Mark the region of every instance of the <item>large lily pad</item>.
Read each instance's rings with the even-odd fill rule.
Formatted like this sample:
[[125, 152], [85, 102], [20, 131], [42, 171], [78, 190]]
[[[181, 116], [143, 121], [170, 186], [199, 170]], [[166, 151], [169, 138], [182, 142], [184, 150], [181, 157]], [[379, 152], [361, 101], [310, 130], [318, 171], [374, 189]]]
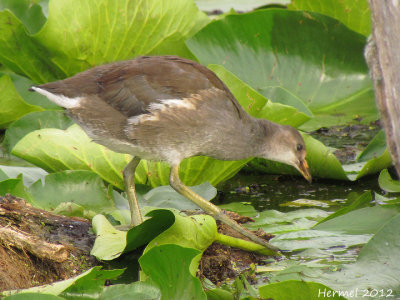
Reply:
[[264, 118], [274, 122], [295, 127], [297, 127], [309, 120], [310, 117], [291, 106], [285, 105], [278, 103], [274, 103], [259, 93], [221, 65], [209, 65], [208, 67], [216, 73], [221, 80], [225, 83], [244, 109], [251, 115], [258, 118]]
[[85, 294], [89, 297], [93, 298], [97, 297], [102, 290], [104, 286], [106, 280], [113, 279], [121, 275], [125, 270], [101, 270], [101, 266], [97, 266], [75, 277], [70, 278], [65, 280], [42, 286], [34, 287], [22, 290], [18, 290], [10, 291], [3, 292], [4, 295], [12, 295], [18, 293], [22, 294], [39, 293], [64, 296], [63, 293], [66, 293], [67, 295], [76, 294], [81, 294], [86, 286]]
[[41, 111], [44, 109], [42, 107], [28, 103], [22, 98], [16, 89], [12, 81], [11, 77], [7, 74], [0, 74], [0, 128], [5, 127], [15, 120], [19, 118], [24, 115], [34, 111]]
[[150, 277], [152, 281], [158, 285], [161, 291], [162, 297], [161, 299], [175, 299], [179, 300], [190, 299], [207, 299], [201, 285], [200, 280], [189, 273], [189, 267], [194, 257], [198, 255], [200, 251], [190, 248], [186, 248], [176, 245], [171, 244], [169, 245], [162, 245], [152, 248], [139, 259], [140, 264], [145, 274]]
[[101, 299], [107, 300], [107, 299], [111, 300], [116, 299], [114, 300], [121, 299], [131, 299], [152, 300], [156, 300], [161, 298], [161, 294], [159, 289], [154, 283], [150, 283], [138, 281], [130, 284], [118, 284], [105, 287], [101, 295]]
[[330, 288], [319, 283], [311, 282], [305, 282], [292, 280], [288, 280], [280, 283], [276, 283], [265, 285], [260, 288], [260, 296], [266, 299], [291, 299], [306, 300], [323, 298], [336, 299], [345, 299], [344, 297], [336, 295], [338, 294]]
[[33, 131], [45, 128], [51, 128], [66, 129], [74, 123], [67, 117], [66, 117], [63, 111], [57, 111], [47, 110], [45, 111], [33, 112], [26, 115], [20, 118], [9, 126], [7, 130], [3, 141], [3, 145], [8, 152], [12, 151], [11, 150], [24, 136]]
[[[73, 171], [69, 171], [54, 173], [46, 175], [44, 184], [40, 179], [29, 188], [29, 191], [33, 197], [35, 206], [47, 210], [53, 210], [64, 202], [70, 202], [81, 206], [89, 210], [97, 212], [103, 212], [109, 210], [115, 209], [112, 199], [107, 196], [106, 189], [103, 182], [99, 176], [93, 172], [81, 170], [77, 170]], [[62, 197], [60, 192], [62, 189]]]
[[129, 162], [129, 155], [117, 154], [103, 147], [92, 142], [84, 132], [76, 125], [75, 125], [66, 130], [48, 128], [34, 131], [25, 136], [12, 150], [12, 154], [20, 157], [50, 172], [79, 169], [82, 170], [92, 170], [97, 173], [105, 180], [122, 189], [123, 188], [122, 171], [123, 167]]
[[372, 293], [371, 295], [375, 297], [374, 291], [383, 291], [383, 295], [398, 295], [400, 283], [399, 277], [400, 269], [398, 262], [399, 258], [400, 232], [398, 229], [400, 225], [400, 217], [398, 213], [387, 218], [381, 222], [381, 226], [375, 229], [376, 234], [371, 239], [361, 250], [356, 263], [348, 265], [344, 265], [338, 272], [328, 273], [317, 280], [335, 289], [346, 290], [360, 290], [361, 295], [369, 294], [368, 289]]
[[23, 22], [7, 9], [0, 13], [0, 27], [3, 33], [0, 42], [0, 60], [13, 71], [24, 75], [37, 82], [44, 82], [69, 76], [93, 66], [107, 62], [125, 59], [145, 54], [177, 54], [187, 57], [192, 57], [184, 43], [184, 39], [191, 36], [210, 21], [204, 13], [200, 12], [193, 1], [178, 0], [171, 2], [125, 0], [121, 1], [106, 0], [64, 1], [57, 1], [49, 0], [49, 15], [47, 21], [38, 33], [33, 36], [28, 34]]
[[46, 18], [43, 13], [41, 6], [37, 3], [38, 1], [33, 2], [25, 0], [2, 0], [0, 3], [0, 10], [7, 9], [9, 10], [16, 16], [21, 20], [30, 33], [34, 33], [38, 32], [45, 22]]
[[41, 112], [47, 109], [52, 109], [61, 110], [61, 108], [46, 98], [39, 94], [30, 92], [28, 90], [33, 84], [33, 82], [25, 77], [10, 72], [6, 73], [0, 73], [0, 127], [7, 127], [12, 122], [32, 112]]
[[323, 126], [343, 124], [361, 116], [365, 123], [378, 118], [367, 66], [363, 57], [363, 51], [365, 44], [365, 37], [350, 30], [337, 20], [319, 14], [275, 9], [267, 9], [239, 15], [229, 15], [222, 19], [211, 23], [205, 27], [186, 43], [202, 64], [219, 64], [223, 66], [270, 100], [295, 107], [300, 111], [314, 117], [301, 128], [310, 130]]
[[0, 30], [2, 33], [0, 36], [0, 62], [14, 72], [25, 76], [36, 82], [44, 82], [53, 80], [57, 78], [61, 78], [62, 74], [58, 68], [48, 61], [49, 53], [44, 47], [37, 42], [29, 35], [25, 26], [20, 19], [18, 19], [10, 10], [0, 11]]
[[332, 17], [339, 20], [351, 29], [366, 36], [368, 36], [371, 32], [371, 20], [368, 0], [340, 0], [342, 1], [332, 0], [317, 1], [311, 0], [292, 0], [290, 5], [288, 7], [291, 9], [304, 10], [321, 13]]

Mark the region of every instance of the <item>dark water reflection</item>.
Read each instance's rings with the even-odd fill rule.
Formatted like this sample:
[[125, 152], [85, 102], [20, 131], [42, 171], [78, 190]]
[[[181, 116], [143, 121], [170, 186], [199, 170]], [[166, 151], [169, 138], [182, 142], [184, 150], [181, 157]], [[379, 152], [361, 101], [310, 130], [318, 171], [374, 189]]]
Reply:
[[[305, 208], [310, 207], [318, 208], [330, 211], [334, 211], [346, 205], [348, 198], [352, 199], [366, 191], [372, 191], [381, 194], [385, 193], [379, 188], [377, 176], [371, 176], [354, 182], [325, 179], [316, 179], [310, 184], [301, 177], [258, 174], [252, 174], [241, 172], [226, 182], [222, 183], [218, 187], [219, 194], [216, 203], [220, 204], [234, 202], [249, 202], [259, 211], [273, 209], [285, 212], [297, 209], [301, 207]], [[316, 202], [311, 201], [305, 205], [293, 203], [287, 203], [301, 199], [316, 200]], [[306, 202], [301, 200], [300, 202]]]

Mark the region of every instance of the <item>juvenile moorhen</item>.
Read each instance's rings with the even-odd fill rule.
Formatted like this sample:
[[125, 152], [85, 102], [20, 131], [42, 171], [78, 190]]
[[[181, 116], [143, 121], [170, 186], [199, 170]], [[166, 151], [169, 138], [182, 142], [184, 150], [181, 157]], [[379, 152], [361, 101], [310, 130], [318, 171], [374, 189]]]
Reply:
[[182, 183], [178, 174], [180, 162], [187, 157], [203, 155], [222, 160], [239, 160], [251, 157], [259, 157], [281, 162], [294, 166], [310, 182], [311, 177], [306, 159], [306, 150], [304, 140], [294, 127], [280, 125], [264, 119], [255, 118], [246, 113], [226, 86], [211, 70], [193, 61], [173, 56], [143, 56], [132, 60], [117, 62], [95, 67], [66, 79], [37, 86], [32, 86], [30, 90], [38, 92], [66, 110], [68, 115], [86, 131], [90, 138], [114, 151], [133, 155], [133, 159], [125, 168], [123, 172], [131, 213], [131, 224], [135, 226], [143, 221], [137, 201], [134, 180], [134, 173], [140, 159], [168, 162], [171, 166], [169, 181], [174, 189], [195, 203], [205, 211], [261, 245], [276, 251], [276, 248], [232, 220], [217, 207], [204, 199]]

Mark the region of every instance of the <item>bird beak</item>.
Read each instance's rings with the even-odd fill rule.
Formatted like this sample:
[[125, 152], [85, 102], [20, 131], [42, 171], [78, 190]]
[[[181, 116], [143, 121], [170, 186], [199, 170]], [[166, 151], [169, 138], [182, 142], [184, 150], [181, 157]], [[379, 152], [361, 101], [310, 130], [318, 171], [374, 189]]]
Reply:
[[312, 182], [312, 178], [307, 161], [304, 159], [305, 160], [301, 160], [297, 166], [297, 168], [307, 181], [311, 183]]

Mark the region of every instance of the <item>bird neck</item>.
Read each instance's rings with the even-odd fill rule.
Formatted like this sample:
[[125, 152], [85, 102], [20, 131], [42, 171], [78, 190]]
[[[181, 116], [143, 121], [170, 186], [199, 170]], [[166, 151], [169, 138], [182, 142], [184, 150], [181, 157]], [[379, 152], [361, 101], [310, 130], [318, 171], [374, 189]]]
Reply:
[[247, 141], [249, 150], [249, 154], [254, 157], [264, 157], [266, 150], [270, 145], [273, 141], [274, 136], [277, 131], [283, 126], [265, 119], [261, 119], [252, 117], [250, 117], [250, 122], [248, 126], [248, 130], [249, 132], [247, 136]]
[[[226, 129], [230, 131], [220, 135], [221, 137], [221, 153], [214, 155], [215, 158], [229, 160], [240, 160], [252, 157], [261, 157], [265, 156], [266, 146], [267, 146], [269, 137], [272, 136], [276, 129], [274, 128], [276, 127], [282, 126], [264, 119], [260, 119], [248, 116], [242, 119], [242, 122], [238, 122], [236, 128], [232, 128]], [[226, 149], [232, 149], [227, 153]], [[228, 139], [223, 137], [230, 137]], [[233, 130], [234, 134], [231, 134]]]

